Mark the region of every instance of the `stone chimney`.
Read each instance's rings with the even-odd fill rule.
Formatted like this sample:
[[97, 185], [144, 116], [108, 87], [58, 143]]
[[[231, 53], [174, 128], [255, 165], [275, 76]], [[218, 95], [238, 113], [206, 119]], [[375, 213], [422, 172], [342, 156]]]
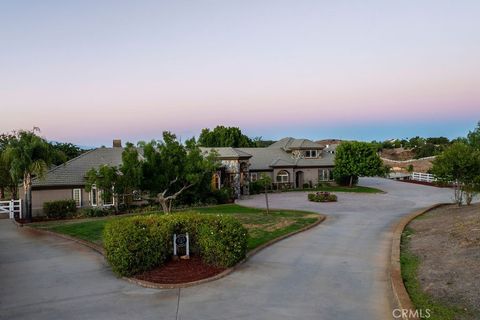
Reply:
[[113, 146], [114, 148], [117, 147], [121, 148], [122, 146], [122, 144], [121, 139], [114, 139], [113, 142]]

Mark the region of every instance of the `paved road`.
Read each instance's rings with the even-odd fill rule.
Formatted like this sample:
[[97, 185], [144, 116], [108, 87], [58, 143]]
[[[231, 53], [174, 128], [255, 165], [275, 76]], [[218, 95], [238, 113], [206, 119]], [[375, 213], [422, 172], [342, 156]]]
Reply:
[[[307, 202], [305, 193], [297, 192], [270, 195], [271, 207], [302, 209], [328, 214], [327, 220], [315, 228], [280, 242], [254, 256], [237, 271], [223, 279], [192, 288], [169, 290], [145, 289], [115, 278], [106, 266], [101, 256], [75, 243], [49, 236], [41, 236], [17, 228], [7, 220], [0, 220], [0, 319], [240, 319], [330, 319], [381, 320], [388, 319], [391, 312], [387, 297], [390, 293], [386, 268], [391, 237], [391, 228], [400, 217], [416, 209], [451, 200], [452, 193], [448, 190], [371, 178], [361, 180], [361, 184], [381, 188], [388, 194], [354, 194], [338, 193], [339, 202], [321, 204]], [[264, 199], [261, 195], [240, 201], [242, 205], [262, 207]]]

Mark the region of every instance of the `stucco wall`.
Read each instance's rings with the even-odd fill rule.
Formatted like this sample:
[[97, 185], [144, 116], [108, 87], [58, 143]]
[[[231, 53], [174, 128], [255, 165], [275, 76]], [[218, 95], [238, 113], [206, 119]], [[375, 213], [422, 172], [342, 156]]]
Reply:
[[[64, 188], [62, 189], [58, 189], [36, 190], [32, 190], [32, 215], [35, 216], [43, 215], [43, 205], [45, 202], [61, 200], [66, 200], [73, 199], [73, 188]], [[89, 194], [82, 187], [82, 207], [89, 206]], [[24, 198], [23, 191], [20, 197], [22, 199]]]

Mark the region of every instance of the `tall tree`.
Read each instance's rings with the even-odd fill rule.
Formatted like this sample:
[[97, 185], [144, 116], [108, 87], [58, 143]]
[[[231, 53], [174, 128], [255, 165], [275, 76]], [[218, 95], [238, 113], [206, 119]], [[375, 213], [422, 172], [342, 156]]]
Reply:
[[433, 163], [432, 172], [440, 181], [447, 183], [452, 183], [454, 186], [454, 194], [455, 202], [461, 206], [465, 197], [467, 204], [470, 204], [474, 195], [480, 191], [480, 151], [474, 149], [471, 145], [461, 142], [456, 142], [448, 147], [443, 153], [436, 157]]
[[71, 143], [51, 142], [52, 148], [58, 152], [54, 153], [57, 155], [53, 160], [53, 164], [58, 165], [62, 164], [65, 161], [67, 161], [79, 156], [80, 155], [86, 151], [81, 148]]
[[11, 139], [13, 139], [16, 137], [12, 134], [1, 134], [0, 137], [0, 200], [5, 198], [5, 190], [10, 190], [10, 195], [13, 199], [17, 199], [17, 186], [20, 181], [15, 181], [12, 176], [10, 172], [10, 167], [11, 165], [9, 160], [4, 157], [4, 153]]
[[10, 163], [10, 172], [13, 181], [23, 181], [23, 186], [25, 198], [25, 206], [26, 220], [31, 222], [32, 214], [32, 203], [31, 199], [32, 183], [32, 179], [35, 177], [42, 179], [48, 168], [52, 163], [55, 153], [55, 151], [47, 141], [36, 134], [39, 129], [35, 128], [31, 131], [26, 131], [22, 130], [17, 132], [14, 138], [10, 140], [4, 152], [3, 156], [4, 160]]
[[375, 147], [369, 143], [352, 141], [350, 142], [343, 142], [336, 148], [334, 175], [336, 181], [340, 184], [348, 184], [350, 187], [358, 181], [358, 177], [363, 176], [368, 176], [385, 175], [386, 171], [382, 161], [376, 152]]
[[243, 134], [239, 127], [232, 127], [218, 126], [211, 130], [207, 128], [203, 129], [199, 137], [198, 142], [200, 146], [207, 147], [255, 147], [256, 143], [251, 139], [247, 136]]
[[105, 203], [109, 199], [115, 198], [114, 203], [116, 212], [118, 209], [118, 192], [116, 189], [119, 181], [119, 177], [118, 170], [115, 166], [103, 165], [97, 169], [93, 168], [88, 171], [86, 175], [86, 185], [85, 189], [89, 193], [94, 185], [100, 191], [102, 202]]
[[148, 190], [151, 195], [155, 195], [165, 213], [170, 213], [172, 208], [172, 203], [185, 191], [201, 181], [205, 181], [205, 176], [211, 177], [211, 176], [218, 166], [213, 154], [206, 156], [203, 155], [194, 139], [187, 140], [184, 146], [177, 140], [175, 135], [168, 132], [164, 132], [162, 142], [153, 141], [149, 143], [143, 144], [144, 156], [142, 168], [143, 179], [142, 184], [142, 190]]
[[477, 124], [477, 126], [473, 131], [469, 131], [467, 138], [468, 144], [472, 147], [478, 150], [480, 150], [480, 120]]
[[122, 163], [119, 169], [119, 180], [115, 189], [124, 199], [124, 202], [128, 204], [136, 191], [140, 191], [141, 184], [143, 175], [142, 168], [142, 164], [138, 150], [133, 144], [127, 143], [125, 148], [122, 154]]

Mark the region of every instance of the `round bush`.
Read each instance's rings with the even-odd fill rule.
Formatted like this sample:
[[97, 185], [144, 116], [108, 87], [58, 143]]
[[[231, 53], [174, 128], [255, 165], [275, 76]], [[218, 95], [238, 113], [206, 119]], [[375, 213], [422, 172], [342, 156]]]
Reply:
[[216, 216], [205, 219], [199, 226], [198, 231], [198, 244], [201, 256], [203, 261], [208, 264], [220, 267], [231, 267], [240, 261], [245, 257], [247, 250], [248, 231], [242, 224], [232, 217], [224, 216]]
[[144, 271], [149, 270], [156, 266], [160, 265], [167, 259], [169, 250], [170, 233], [168, 229], [168, 224], [163, 223], [159, 217], [153, 216], [143, 216], [114, 220], [110, 221], [106, 226], [104, 232], [104, 245], [106, 258], [114, 272], [122, 276], [129, 276]]
[[113, 220], [107, 223], [104, 232], [104, 241], [105, 255], [114, 272], [122, 276], [129, 276], [152, 269], [165, 263], [173, 254], [173, 233], [188, 233], [190, 241], [190, 254], [198, 254], [206, 264], [222, 267], [231, 267], [246, 257], [248, 232], [237, 220], [231, 217], [219, 215], [209, 215], [194, 213], [183, 213], [181, 214], [140, 216]]

